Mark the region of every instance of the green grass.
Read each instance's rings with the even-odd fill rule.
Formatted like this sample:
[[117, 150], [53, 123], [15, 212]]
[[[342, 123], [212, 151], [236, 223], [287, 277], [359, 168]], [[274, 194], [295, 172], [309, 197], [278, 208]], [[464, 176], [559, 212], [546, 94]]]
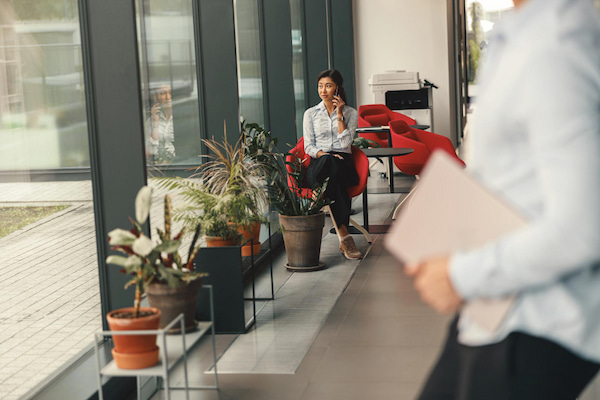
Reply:
[[57, 206], [37, 206], [15, 207], [0, 207], [0, 238], [6, 236], [11, 233], [48, 216], [52, 214], [66, 209], [70, 205], [59, 205]]

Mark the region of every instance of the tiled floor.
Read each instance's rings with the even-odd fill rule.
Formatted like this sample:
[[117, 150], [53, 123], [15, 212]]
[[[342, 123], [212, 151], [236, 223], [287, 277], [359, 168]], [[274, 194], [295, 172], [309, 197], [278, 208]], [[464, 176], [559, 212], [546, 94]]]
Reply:
[[[359, 264], [348, 285], [328, 316], [294, 374], [284, 373], [241, 373], [220, 375], [220, 390], [191, 391], [190, 399], [253, 400], [363, 400], [412, 399], [417, 392], [440, 347], [449, 318], [438, 315], [422, 304], [412, 287], [410, 279], [404, 276], [398, 264], [383, 248], [382, 242], [383, 236], [378, 236], [375, 240], [367, 258]], [[209, 339], [201, 343], [190, 359], [190, 383], [195, 384], [210, 384], [212, 376], [205, 373], [210, 367]], [[218, 353], [222, 353], [228, 345], [226, 336], [219, 335]], [[261, 334], [260, 329], [248, 334], [258, 347], [262, 342], [255, 337]], [[185, 399], [183, 391], [172, 392], [172, 399]], [[161, 390], [152, 400], [166, 398]], [[181, 376], [176, 372], [175, 382], [181, 383]], [[374, 202], [381, 195], [371, 195]], [[392, 204], [387, 204], [387, 212], [392, 209]]]

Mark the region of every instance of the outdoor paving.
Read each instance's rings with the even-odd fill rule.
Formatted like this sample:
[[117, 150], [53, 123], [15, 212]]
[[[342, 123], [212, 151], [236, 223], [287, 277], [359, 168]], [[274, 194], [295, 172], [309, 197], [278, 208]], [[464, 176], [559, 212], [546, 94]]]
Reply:
[[68, 208], [29, 225], [0, 239], [0, 325], [0, 398], [6, 400], [17, 400], [33, 388], [47, 380], [72, 358], [90, 346], [93, 332], [101, 329], [101, 316], [91, 182], [50, 182], [0, 183], [0, 206], [11, 206], [69, 204]]

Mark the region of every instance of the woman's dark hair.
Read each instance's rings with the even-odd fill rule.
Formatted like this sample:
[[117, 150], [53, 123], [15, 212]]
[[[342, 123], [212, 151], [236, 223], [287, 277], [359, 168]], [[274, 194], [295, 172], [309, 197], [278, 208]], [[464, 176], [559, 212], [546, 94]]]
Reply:
[[324, 71], [323, 71], [318, 75], [317, 82], [318, 82], [323, 78], [327, 77], [331, 79], [337, 85], [338, 89], [338, 94], [346, 104], [347, 103], [347, 99], [344, 87], [343, 86], [343, 78], [341, 74], [338, 70], [334, 69], [329, 69]]

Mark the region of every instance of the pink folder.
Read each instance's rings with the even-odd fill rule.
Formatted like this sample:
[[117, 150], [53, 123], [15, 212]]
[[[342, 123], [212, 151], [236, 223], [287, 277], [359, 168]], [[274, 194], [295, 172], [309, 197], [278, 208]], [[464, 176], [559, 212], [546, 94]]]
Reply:
[[[408, 264], [416, 263], [432, 257], [446, 255], [456, 251], [474, 249], [526, 225], [527, 221], [523, 216], [476, 180], [445, 152], [437, 151], [432, 155], [419, 180], [385, 238], [385, 246], [390, 253], [403, 263]], [[468, 302], [461, 311], [484, 329], [493, 332], [497, 329], [513, 303], [515, 295], [508, 298], [494, 299], [479, 299]]]

